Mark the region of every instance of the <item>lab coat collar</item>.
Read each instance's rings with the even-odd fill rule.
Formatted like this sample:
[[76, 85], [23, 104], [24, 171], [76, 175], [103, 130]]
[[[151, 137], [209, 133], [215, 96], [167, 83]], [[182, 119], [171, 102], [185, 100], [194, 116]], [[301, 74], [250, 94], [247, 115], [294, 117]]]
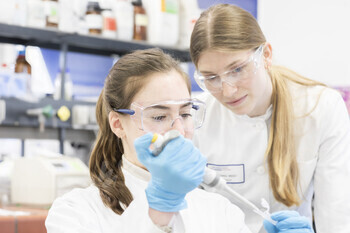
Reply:
[[151, 174], [147, 171], [142, 168], [135, 165], [126, 159], [125, 156], [122, 156], [122, 168], [127, 171], [131, 174], [140, 179], [146, 182], [149, 182], [151, 178]]
[[262, 121], [260, 120], [266, 121], [271, 117], [273, 108], [271, 104], [266, 111], [265, 114], [258, 116], [254, 117], [250, 117], [247, 115], [241, 115], [233, 114], [238, 118], [243, 120], [254, 121]]

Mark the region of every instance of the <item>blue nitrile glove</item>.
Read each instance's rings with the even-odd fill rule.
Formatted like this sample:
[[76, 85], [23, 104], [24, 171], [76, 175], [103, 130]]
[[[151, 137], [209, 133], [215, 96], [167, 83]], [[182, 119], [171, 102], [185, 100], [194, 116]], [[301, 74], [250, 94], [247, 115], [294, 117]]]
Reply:
[[197, 187], [202, 182], [205, 168], [206, 166], [206, 160], [190, 140], [186, 139], [182, 136], [177, 137], [169, 142], [158, 156], [154, 156], [149, 149], [153, 135], [149, 133], [136, 139], [134, 144], [139, 160], [148, 170], [151, 174], [151, 179], [146, 190], [146, 194], [148, 201], [150, 207], [156, 210], [164, 212], [176, 212], [187, 207], [187, 204], [184, 198], [186, 194]]
[[301, 216], [298, 212], [294, 211], [290, 211], [286, 210], [287, 211], [282, 211], [276, 212], [271, 214], [271, 218], [277, 222], [276, 226], [266, 220], [263, 222], [265, 230], [269, 233], [314, 233], [313, 229], [310, 222], [308, 218]]

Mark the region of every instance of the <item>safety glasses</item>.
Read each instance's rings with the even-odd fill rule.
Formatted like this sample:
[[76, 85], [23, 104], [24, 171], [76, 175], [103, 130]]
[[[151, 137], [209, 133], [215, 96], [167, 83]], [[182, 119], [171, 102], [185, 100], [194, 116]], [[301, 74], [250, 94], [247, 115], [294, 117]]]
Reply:
[[233, 85], [250, 77], [256, 74], [256, 72], [260, 65], [260, 60], [263, 52], [264, 44], [261, 44], [255, 51], [243, 64], [239, 66], [217, 75], [210, 75], [202, 74], [196, 70], [194, 74], [195, 80], [202, 90], [207, 91], [213, 93], [222, 92], [222, 83], [225, 82], [230, 85]]
[[114, 109], [114, 111], [130, 115], [130, 116], [135, 123], [138, 128], [143, 131], [163, 134], [173, 128], [176, 121], [180, 121], [185, 132], [192, 132], [202, 126], [205, 116], [206, 107], [204, 103], [196, 99], [185, 99], [181, 100], [173, 100], [165, 101], [154, 103], [148, 105], [145, 103], [132, 103], [130, 109]]

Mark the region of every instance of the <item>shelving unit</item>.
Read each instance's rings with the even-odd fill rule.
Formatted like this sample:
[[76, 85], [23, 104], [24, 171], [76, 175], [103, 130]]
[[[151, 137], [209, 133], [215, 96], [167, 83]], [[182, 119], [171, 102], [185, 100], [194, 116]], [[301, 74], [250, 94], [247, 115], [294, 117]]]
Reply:
[[[0, 23], [0, 43], [5, 43], [37, 46], [43, 48], [55, 49], [60, 51], [60, 57], [59, 66], [61, 71], [62, 83], [61, 96], [64, 96], [64, 87], [66, 64], [66, 57], [68, 51], [111, 56], [109, 55], [117, 55], [121, 56], [135, 50], [156, 47], [160, 48], [177, 59], [184, 62], [191, 60], [188, 50], [184, 49], [153, 45], [144, 42], [134, 41], [125, 41], [105, 38], [101, 36], [80, 35], [75, 33], [68, 33], [53, 29], [44, 29], [24, 27]], [[63, 146], [64, 140], [70, 140], [84, 142], [92, 142], [96, 136], [91, 129], [72, 129], [71, 120], [65, 122], [57, 121], [50, 119], [45, 122], [45, 132], [39, 132], [39, 123], [38, 119], [26, 115], [26, 110], [32, 108], [38, 108], [50, 104], [55, 107], [64, 105], [71, 109], [74, 104], [93, 105], [93, 103], [78, 101], [72, 101], [68, 102], [63, 100], [57, 101], [48, 98], [42, 100], [38, 103], [32, 104], [16, 99], [5, 99], [0, 97], [0, 99], [4, 99], [6, 103], [6, 119], [0, 123], [0, 138], [17, 138], [24, 139], [28, 138], [47, 139], [59, 139], [60, 143], [60, 153], [64, 153], [64, 148]]]
[[190, 61], [191, 59], [188, 50], [179, 48], [152, 45], [141, 41], [125, 41], [114, 39], [110, 39], [99, 36], [81, 35], [74, 33], [67, 33], [52, 29], [43, 29], [24, 27], [0, 23], [0, 42], [5, 43], [28, 45], [60, 50], [63, 44], [67, 46], [69, 51], [86, 53], [104, 55], [114, 55], [112, 54], [123, 55], [134, 50], [151, 48], [154, 47], [158, 47], [164, 50], [165, 52], [170, 54], [181, 61]]

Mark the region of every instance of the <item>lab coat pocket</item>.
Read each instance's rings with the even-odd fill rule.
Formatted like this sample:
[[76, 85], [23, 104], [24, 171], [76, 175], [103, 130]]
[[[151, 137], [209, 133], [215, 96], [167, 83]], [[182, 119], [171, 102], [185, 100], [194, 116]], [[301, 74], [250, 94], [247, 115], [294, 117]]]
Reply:
[[318, 158], [316, 157], [313, 158], [313, 159], [302, 161], [298, 160], [299, 176], [299, 193], [303, 196], [305, 196], [310, 186], [313, 181], [313, 178], [315, 171]]

